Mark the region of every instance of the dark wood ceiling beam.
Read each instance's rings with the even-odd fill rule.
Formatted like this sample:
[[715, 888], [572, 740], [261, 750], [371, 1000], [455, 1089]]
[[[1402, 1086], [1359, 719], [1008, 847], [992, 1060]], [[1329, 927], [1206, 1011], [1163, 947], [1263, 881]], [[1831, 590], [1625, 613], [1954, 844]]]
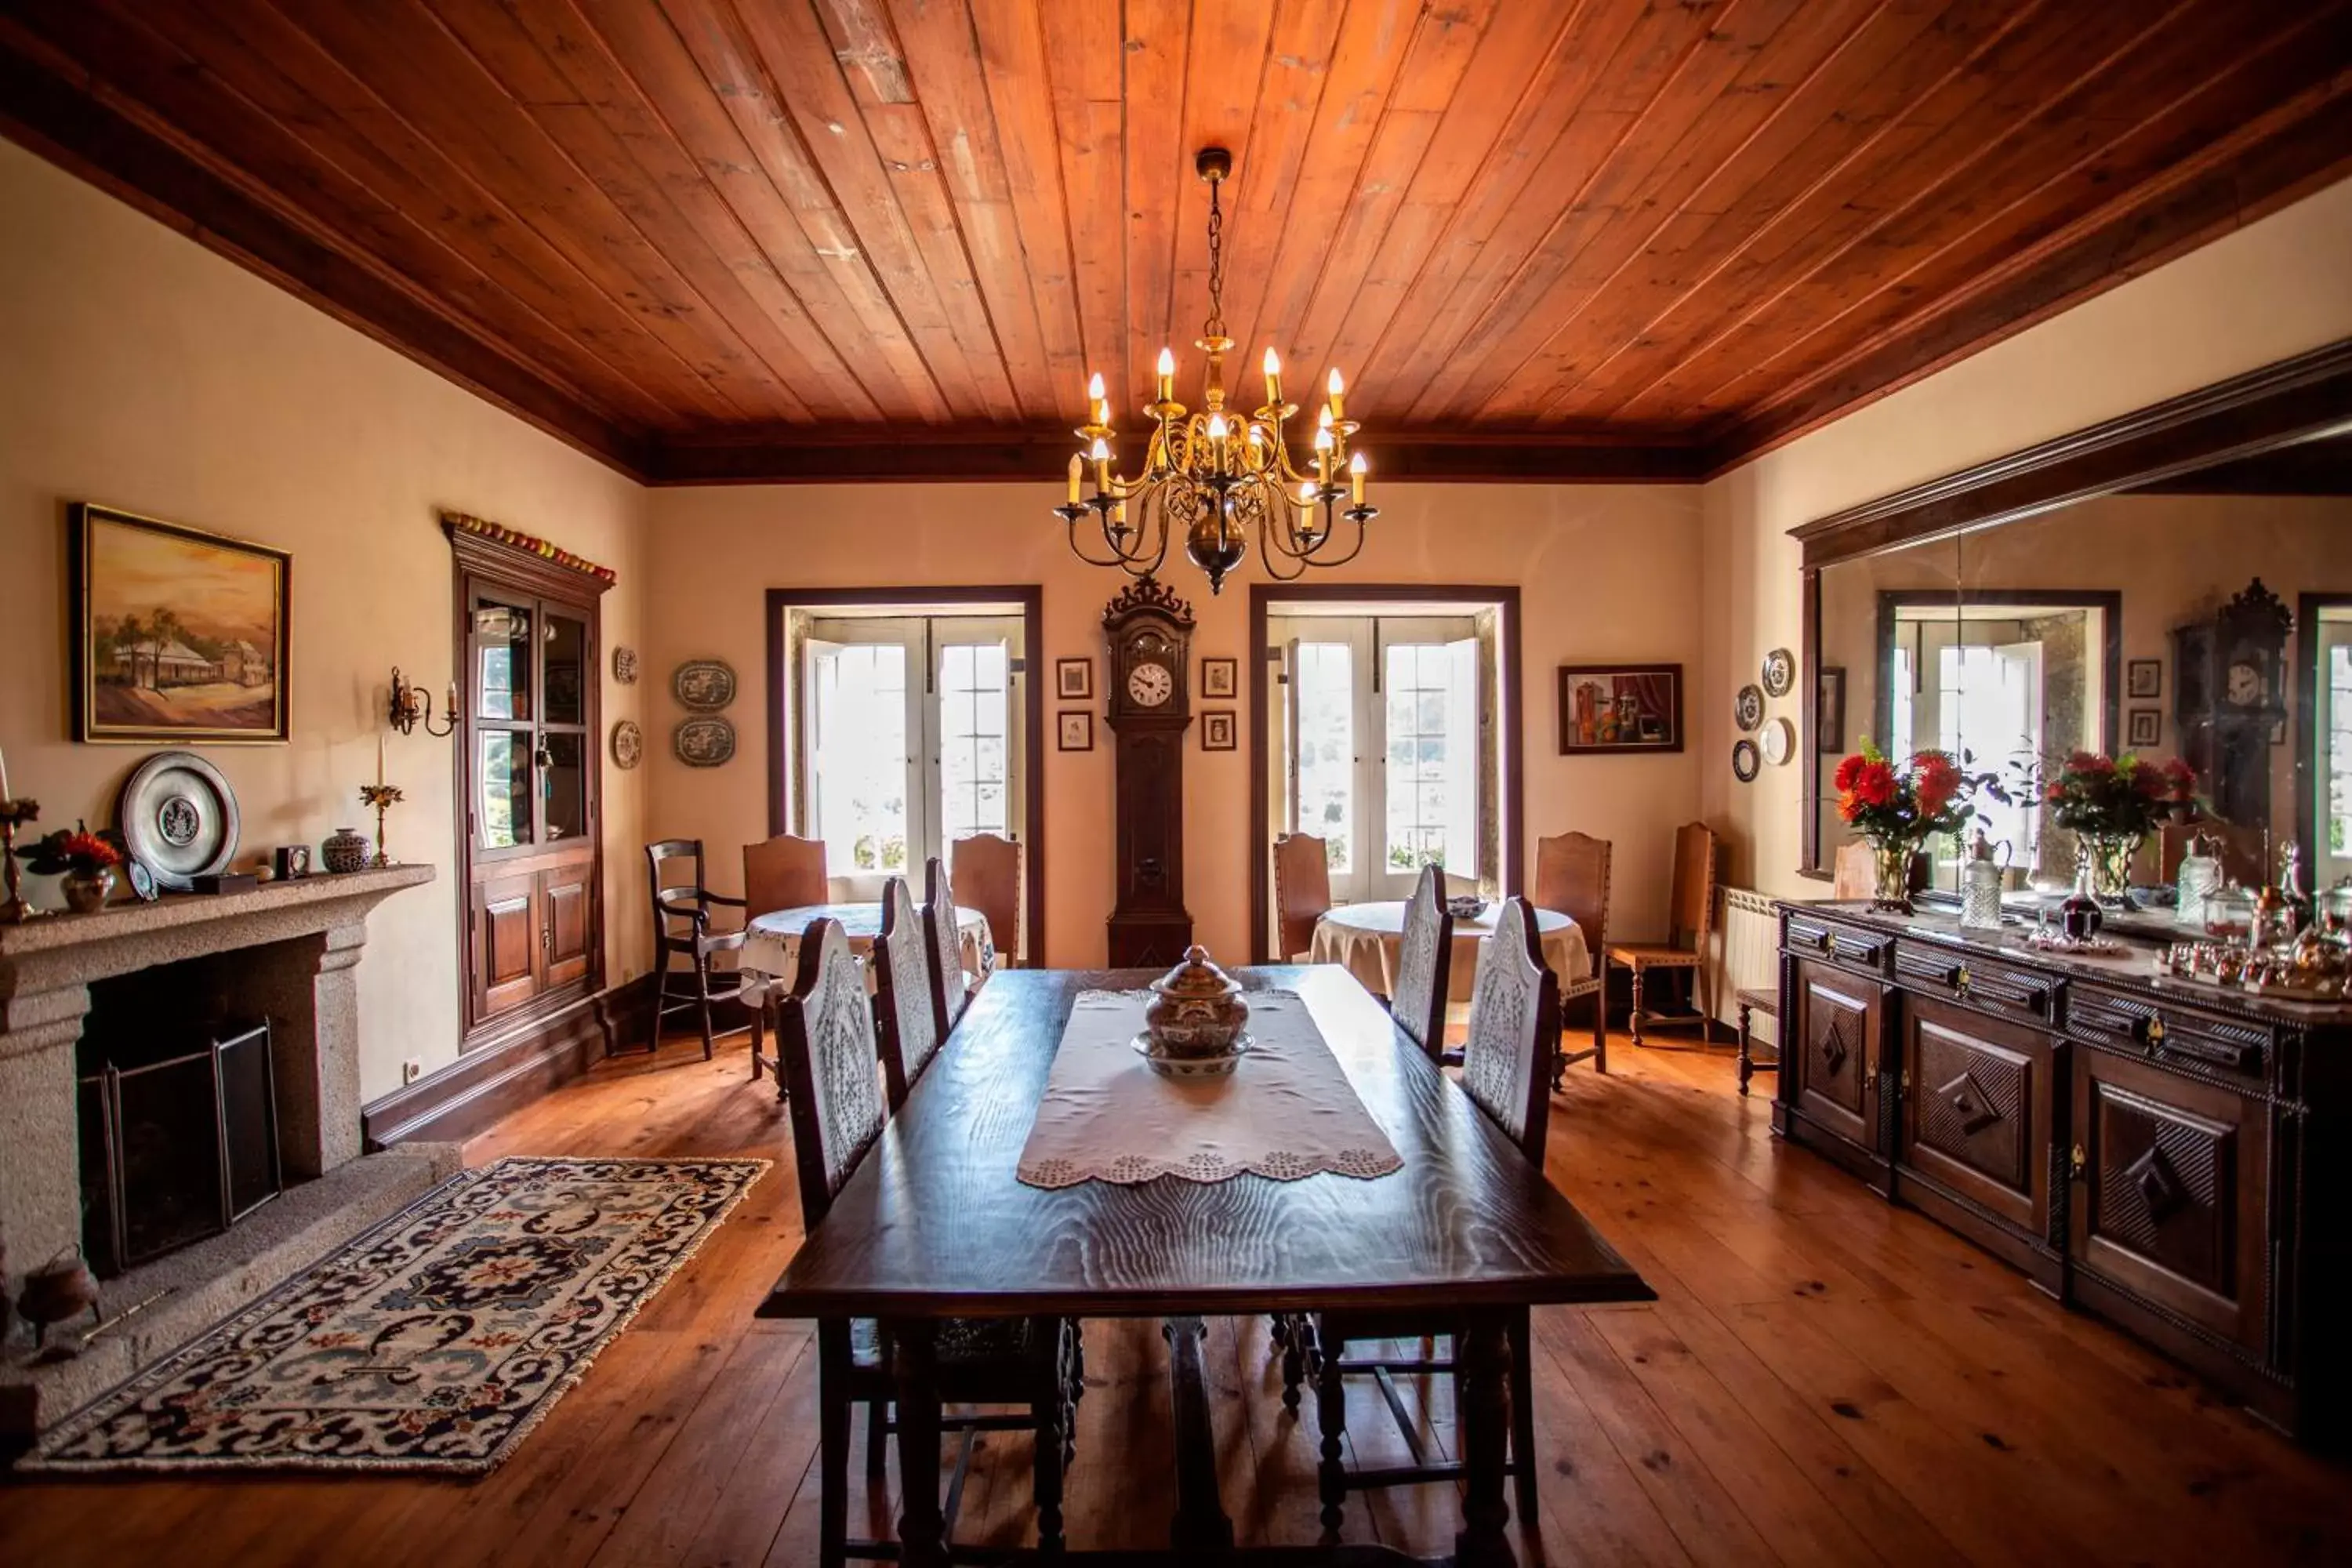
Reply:
[[635, 477], [645, 477], [646, 450], [641, 439], [598, 416], [334, 248], [309, 235], [129, 118], [119, 106], [108, 102], [104, 84], [60, 78], [52, 62], [37, 62], [22, 52], [25, 37], [0, 24], [0, 125], [15, 139], [215, 250], [572, 446]]
[[[660, 441], [651, 458], [651, 482], [661, 485], [752, 483], [1005, 481], [1055, 490], [1072, 444], [1066, 428], [1039, 426], [1008, 431], [941, 432], [914, 442], [863, 431], [814, 437], [803, 430]], [[1381, 482], [1686, 483], [1697, 479], [1705, 454], [1691, 445], [1669, 439], [1649, 442], [1539, 434], [1418, 431], [1383, 435], [1380, 449]]]

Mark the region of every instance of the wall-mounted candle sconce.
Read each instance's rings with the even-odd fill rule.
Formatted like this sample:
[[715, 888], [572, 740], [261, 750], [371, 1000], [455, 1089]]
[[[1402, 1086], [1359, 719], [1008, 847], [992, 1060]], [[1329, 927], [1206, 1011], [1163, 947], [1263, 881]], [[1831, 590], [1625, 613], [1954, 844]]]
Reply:
[[429, 694], [423, 688], [407, 683], [398, 667], [394, 667], [391, 678], [391, 693], [388, 707], [388, 720], [391, 727], [405, 736], [421, 724], [428, 735], [442, 738], [453, 733], [458, 721], [456, 705], [457, 689], [454, 681], [447, 689], [446, 711], [439, 726], [436, 726]]

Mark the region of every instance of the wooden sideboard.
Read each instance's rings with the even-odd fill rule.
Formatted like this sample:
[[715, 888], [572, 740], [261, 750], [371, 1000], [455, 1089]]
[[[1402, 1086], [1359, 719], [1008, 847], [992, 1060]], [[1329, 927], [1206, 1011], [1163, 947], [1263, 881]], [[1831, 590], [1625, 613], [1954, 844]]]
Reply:
[[2018, 1268], [2052, 1295], [2108, 1320], [2202, 1374], [2271, 1423], [2308, 1442], [2347, 1437], [2347, 1308], [2352, 1301], [2352, 1007], [2265, 999], [2175, 980], [2157, 971], [2151, 944], [2112, 958], [2037, 952], [2018, 935], [1963, 932], [1948, 915], [1885, 916], [1855, 903], [1784, 903], [1780, 907], [1782, 1065], [1772, 1116], [1775, 1133], [1837, 1162], [1891, 1200], [1921, 1211]]

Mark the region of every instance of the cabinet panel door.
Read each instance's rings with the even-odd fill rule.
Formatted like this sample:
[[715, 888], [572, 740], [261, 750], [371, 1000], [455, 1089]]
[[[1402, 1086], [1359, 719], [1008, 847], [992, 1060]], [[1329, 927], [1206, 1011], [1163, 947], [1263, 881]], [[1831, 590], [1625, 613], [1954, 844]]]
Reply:
[[2041, 1237], [2047, 1233], [2053, 1047], [2049, 1037], [1915, 995], [1906, 995], [1903, 1028], [1903, 1069], [1906, 1082], [1901, 1119], [1901, 1160]]
[[2072, 1247], [2077, 1263], [2217, 1333], [2256, 1350], [2263, 1349], [2266, 1109], [2227, 1090], [2187, 1080], [2129, 1059], [2081, 1048], [2076, 1052], [2074, 1133], [2080, 1184], [2072, 1210]]
[[1798, 963], [1795, 1028], [1798, 1106], [1809, 1118], [1866, 1148], [1877, 1148], [1876, 1079], [1884, 991], [1873, 983], [1820, 963], [1806, 961]]
[[544, 931], [546, 987], [550, 989], [574, 983], [588, 973], [590, 957], [593, 860], [583, 858], [573, 865], [551, 868], [541, 873], [539, 879]]
[[488, 1018], [533, 998], [540, 992], [540, 924], [535, 912], [535, 878], [526, 875], [488, 879], [476, 885], [479, 1016]]

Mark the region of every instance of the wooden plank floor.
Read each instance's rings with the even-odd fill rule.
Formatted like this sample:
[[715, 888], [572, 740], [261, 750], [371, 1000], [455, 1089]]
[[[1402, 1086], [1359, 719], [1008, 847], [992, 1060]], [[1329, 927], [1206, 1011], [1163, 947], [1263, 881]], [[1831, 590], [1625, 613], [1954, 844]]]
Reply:
[[[1536, 1341], [1541, 1517], [1513, 1523], [1523, 1561], [1559, 1563], [2352, 1563], [2352, 1469], [2296, 1451], [2156, 1356], [2035, 1294], [2015, 1274], [1914, 1215], [1891, 1210], [1822, 1162], [1769, 1140], [1765, 1098], [1738, 1098], [1727, 1052], [1619, 1047], [1607, 1079], [1576, 1068], [1553, 1116], [1550, 1173], [1659, 1290], [1656, 1305], [1538, 1313]], [[795, 1565], [815, 1561], [814, 1360], [806, 1329], [750, 1316], [801, 1235], [783, 1117], [769, 1085], [751, 1086], [740, 1036], [710, 1065], [689, 1042], [611, 1063], [475, 1141], [467, 1153], [766, 1154], [778, 1165], [505, 1468], [487, 1479], [119, 1479], [0, 1485], [0, 1563]], [[1074, 1545], [1159, 1545], [1172, 1507], [1163, 1347], [1155, 1323], [1088, 1325], [1088, 1379], [1067, 1512]], [[1208, 1346], [1226, 1506], [1244, 1543], [1316, 1540], [1314, 1420], [1285, 1415], [1261, 1320], [1217, 1321]], [[985, 1438], [965, 1500], [961, 1539], [1017, 1544], [1029, 1534], [1027, 1437]], [[1451, 1489], [1420, 1487], [1351, 1497], [1346, 1538], [1448, 1551], [1458, 1513]], [[1350, 1400], [1351, 1460], [1394, 1463], [1404, 1447], [1369, 1387]], [[1406, 1383], [1406, 1395], [1437, 1448], [1453, 1440], [1450, 1390]], [[854, 1462], [853, 1530], [886, 1534], [896, 1500], [866, 1493]]]

